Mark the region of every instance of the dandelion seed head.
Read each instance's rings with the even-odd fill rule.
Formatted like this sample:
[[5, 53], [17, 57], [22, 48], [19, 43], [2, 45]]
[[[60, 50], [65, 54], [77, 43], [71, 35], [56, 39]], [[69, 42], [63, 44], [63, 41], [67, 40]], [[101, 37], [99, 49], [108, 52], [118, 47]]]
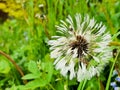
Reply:
[[109, 61], [112, 56], [111, 50], [109, 46], [108, 45], [110, 41], [111, 43], [111, 37], [109, 33], [107, 32], [106, 34], [106, 28], [101, 21], [101, 23], [96, 23], [95, 19], [93, 17], [91, 20], [87, 14], [83, 19], [82, 16], [80, 14], [76, 14], [75, 17], [76, 18], [73, 18], [69, 15], [66, 21], [61, 20], [61, 24], [60, 25], [56, 25], [57, 30], [60, 34], [60, 35], [52, 37], [52, 40], [49, 40], [48, 44], [52, 47], [50, 47], [51, 53], [50, 52], [51, 58], [54, 58], [55, 60], [54, 64], [56, 69], [59, 70], [62, 75], [66, 77], [67, 76], [69, 76], [70, 80], [71, 80], [76, 77], [78, 79], [76, 80], [80, 82], [83, 80], [88, 79], [88, 80], [92, 78], [93, 76], [98, 75], [98, 77], [100, 73], [104, 68], [107, 63], [109, 63]]

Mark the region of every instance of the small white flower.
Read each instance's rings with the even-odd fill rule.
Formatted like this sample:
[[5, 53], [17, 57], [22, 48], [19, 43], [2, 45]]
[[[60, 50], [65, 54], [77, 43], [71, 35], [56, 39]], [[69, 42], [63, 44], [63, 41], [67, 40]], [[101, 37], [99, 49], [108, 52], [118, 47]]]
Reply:
[[79, 82], [86, 79], [90, 80], [93, 76], [98, 75], [99, 75], [102, 70], [103, 70], [105, 66], [109, 61], [112, 56], [110, 48], [108, 45], [111, 41], [111, 37], [109, 33], [106, 33], [106, 28], [102, 23], [96, 23], [95, 19], [90, 19], [88, 15], [86, 15], [83, 19], [82, 16], [80, 14], [76, 14], [75, 16], [76, 17], [72, 19], [71, 15], [70, 17], [69, 15], [65, 22], [61, 20], [61, 24], [58, 26], [56, 26], [58, 30], [59, 34], [60, 32], [59, 36], [52, 36], [53, 40], [49, 40], [48, 44], [52, 46], [50, 47], [51, 53], [50, 52], [51, 58], [54, 58], [55, 60], [54, 64], [57, 70], [58, 69], [59, 69], [61, 74], [66, 77], [68, 74], [71, 81], [75, 76]]

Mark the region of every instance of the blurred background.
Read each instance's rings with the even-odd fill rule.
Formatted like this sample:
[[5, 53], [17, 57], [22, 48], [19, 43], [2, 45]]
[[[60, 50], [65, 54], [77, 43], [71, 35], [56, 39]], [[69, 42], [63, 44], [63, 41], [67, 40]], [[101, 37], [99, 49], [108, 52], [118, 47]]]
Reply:
[[[76, 13], [80, 13], [83, 16], [87, 14], [92, 18], [93, 17], [95, 18], [97, 22], [101, 22], [102, 21], [106, 26], [108, 31], [113, 35], [120, 31], [120, 0], [0, 0], [0, 50], [4, 52], [12, 58], [21, 69], [25, 76], [21, 76], [17, 69], [15, 67], [4, 55], [0, 55], [0, 90], [21, 90], [25, 89], [38, 90], [76, 90], [78, 86], [79, 83], [74, 79], [74, 80], [69, 81], [58, 73], [60, 72], [54, 69], [53, 62], [54, 60], [50, 58], [49, 51], [49, 47], [47, 43], [51, 36], [56, 35], [56, 30], [55, 25], [58, 24], [61, 19], [65, 20], [65, 19], [69, 14], [73, 17]], [[107, 72], [101, 74], [100, 80], [96, 78], [94, 78], [88, 82], [86, 86], [85, 85], [85, 90], [92, 90], [90, 89], [96, 90], [99, 88], [100, 90], [104, 90], [105, 84], [106, 86], [107, 76], [110, 70], [108, 66]], [[114, 40], [119, 43], [120, 35]], [[23, 80], [27, 80], [27, 83], [23, 83]], [[113, 90], [113, 88], [109, 89]]]

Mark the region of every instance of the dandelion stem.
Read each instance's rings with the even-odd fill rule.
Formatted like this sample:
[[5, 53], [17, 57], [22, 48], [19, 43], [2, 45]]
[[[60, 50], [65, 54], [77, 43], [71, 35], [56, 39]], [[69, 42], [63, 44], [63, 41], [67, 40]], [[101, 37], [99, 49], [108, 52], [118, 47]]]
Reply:
[[64, 90], [68, 90], [68, 79], [67, 79], [64, 85]]
[[83, 83], [83, 82], [84, 81], [80, 82], [78, 87], [77, 90], [81, 90]]
[[87, 82], [87, 80], [83, 80], [85, 81], [80, 82], [78, 87], [77, 90], [84, 90], [85, 85]]
[[112, 74], [115, 64], [116, 61], [119, 54], [119, 52], [118, 52], [115, 58], [111, 68], [107, 82], [105, 90], [109, 90], [109, 86], [111, 81]]

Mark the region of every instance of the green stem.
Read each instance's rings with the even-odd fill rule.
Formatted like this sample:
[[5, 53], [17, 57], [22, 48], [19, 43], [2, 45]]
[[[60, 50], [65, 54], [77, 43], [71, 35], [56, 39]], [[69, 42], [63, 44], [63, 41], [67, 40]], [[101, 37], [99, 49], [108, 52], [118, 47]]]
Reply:
[[47, 84], [52, 88], [50, 89], [55, 90], [55, 89], [51, 84]]
[[81, 90], [83, 83], [83, 82], [84, 81], [80, 82], [78, 87], [77, 90]]
[[[24, 74], [22, 70], [12, 58], [7, 54], [0, 50], [0, 54], [7, 58], [15, 67], [22, 77], [24, 76]], [[23, 83], [26, 84], [27, 82], [27, 80], [23, 80]]]
[[78, 87], [77, 90], [84, 90], [85, 85], [87, 82], [87, 80], [83, 80], [85, 81], [80, 82]]
[[115, 64], [116, 61], [119, 54], [119, 52], [118, 52], [115, 58], [111, 68], [107, 82], [105, 90], [109, 90], [109, 86], [111, 81], [112, 74]]
[[80, 90], [84, 90], [84, 88], [87, 82], [87, 80], [85, 80], [82, 86], [82, 89]]
[[68, 82], [69, 78], [68, 78], [65, 83], [64, 86], [64, 90], [68, 90]]

